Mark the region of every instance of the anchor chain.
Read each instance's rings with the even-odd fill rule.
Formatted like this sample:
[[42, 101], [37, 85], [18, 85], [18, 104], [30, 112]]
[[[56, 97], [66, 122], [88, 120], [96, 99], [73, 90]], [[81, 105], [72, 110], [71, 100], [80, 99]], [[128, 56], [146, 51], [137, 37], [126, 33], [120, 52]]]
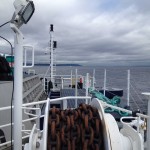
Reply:
[[49, 112], [48, 128], [48, 132], [47, 149], [50, 150], [91, 150], [91, 149], [95, 150], [104, 149], [103, 140], [103, 135], [101, 122], [98, 111], [97, 109], [89, 105], [85, 104], [80, 104], [78, 108], [74, 109], [61, 110], [57, 108], [53, 107]]

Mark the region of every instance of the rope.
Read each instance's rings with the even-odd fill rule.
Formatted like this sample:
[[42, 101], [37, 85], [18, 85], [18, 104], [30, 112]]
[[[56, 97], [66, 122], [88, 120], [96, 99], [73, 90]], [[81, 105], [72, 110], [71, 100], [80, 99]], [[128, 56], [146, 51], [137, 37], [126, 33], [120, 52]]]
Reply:
[[[94, 96], [100, 100], [101, 100], [113, 106], [118, 106], [118, 105], [120, 102], [121, 101], [119, 97], [117, 96], [115, 96], [111, 99], [110, 99], [106, 97], [101, 93], [98, 91], [94, 90], [91, 88], [89, 88], [89, 92]], [[108, 113], [116, 112], [122, 116], [128, 116], [128, 113], [123, 112], [119, 110], [113, 108], [107, 107], [106, 109], [105, 107], [105, 112]]]

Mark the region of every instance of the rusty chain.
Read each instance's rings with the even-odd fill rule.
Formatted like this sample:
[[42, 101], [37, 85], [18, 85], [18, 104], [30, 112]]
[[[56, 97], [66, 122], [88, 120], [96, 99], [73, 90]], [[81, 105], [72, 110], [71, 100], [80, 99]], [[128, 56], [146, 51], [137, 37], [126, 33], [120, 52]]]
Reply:
[[50, 150], [99, 150], [99, 149], [103, 150], [104, 148], [103, 141], [103, 137], [101, 121], [97, 109], [89, 105], [84, 104], [80, 104], [78, 108], [74, 109], [61, 110], [57, 108], [53, 107], [49, 112], [48, 129], [48, 134], [47, 149]]

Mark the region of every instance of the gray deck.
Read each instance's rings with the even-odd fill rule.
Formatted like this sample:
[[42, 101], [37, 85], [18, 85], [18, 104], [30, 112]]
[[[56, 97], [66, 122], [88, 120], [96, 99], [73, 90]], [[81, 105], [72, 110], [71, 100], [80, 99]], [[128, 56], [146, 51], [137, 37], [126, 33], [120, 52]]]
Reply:
[[[60, 96], [63, 97], [71, 96], [75, 96], [75, 89], [61, 89], [60, 92]], [[75, 99], [71, 99], [67, 101], [68, 108], [74, 108], [75, 106]], [[78, 89], [78, 96], [85, 96], [85, 89]], [[77, 103], [78, 106], [80, 103], [85, 103], [85, 99], [79, 99]]]

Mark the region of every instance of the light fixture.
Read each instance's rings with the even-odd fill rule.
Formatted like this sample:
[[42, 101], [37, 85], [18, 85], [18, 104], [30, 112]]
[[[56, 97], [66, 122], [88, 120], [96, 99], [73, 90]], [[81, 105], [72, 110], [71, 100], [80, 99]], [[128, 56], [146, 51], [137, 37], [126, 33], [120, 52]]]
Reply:
[[15, 10], [15, 11], [12, 18], [11, 23], [15, 25], [18, 29], [24, 24], [28, 24], [27, 23], [31, 18], [35, 10], [34, 4], [33, 1], [27, 0], [15, 0], [14, 4]]
[[29, 1], [28, 3], [19, 14], [20, 15], [23, 22], [25, 24], [29, 21], [33, 14], [35, 10], [35, 9], [34, 5], [32, 1]]

